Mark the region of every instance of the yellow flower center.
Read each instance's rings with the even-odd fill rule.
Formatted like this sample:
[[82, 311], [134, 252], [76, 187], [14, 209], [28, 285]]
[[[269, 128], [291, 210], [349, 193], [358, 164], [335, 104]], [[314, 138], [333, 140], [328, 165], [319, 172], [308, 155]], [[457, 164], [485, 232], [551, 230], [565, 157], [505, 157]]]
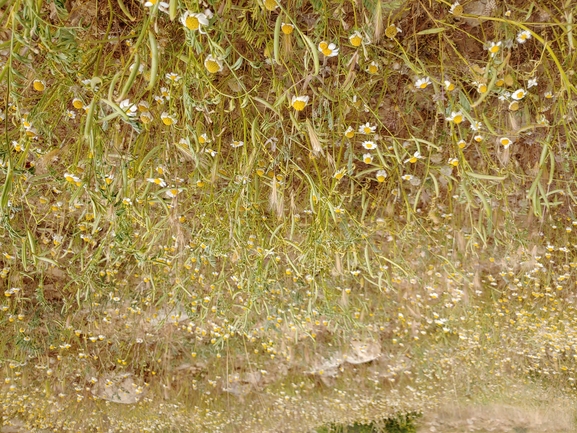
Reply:
[[352, 130], [345, 132], [345, 137], [350, 139], [354, 137], [354, 133], [355, 134], [353, 130]]
[[376, 74], [378, 71], [378, 66], [376, 65], [369, 65], [368, 72], [371, 74]]
[[215, 74], [216, 73], [220, 71], [220, 67], [219, 63], [214, 60], [209, 60], [205, 61], [205, 66], [209, 73]]
[[383, 175], [379, 175], [377, 176], [377, 180], [379, 183], [383, 183], [385, 181], [386, 177]]
[[334, 176], [335, 179], [339, 180], [343, 178], [344, 174], [344, 172], [342, 171], [338, 171], [340, 172], [337, 172]]
[[356, 34], [353, 35], [349, 38], [351, 45], [355, 47], [359, 47], [360, 46], [362, 42], [362, 38], [360, 35]]
[[324, 42], [319, 43], [319, 48], [324, 54], [324, 51], [328, 49], [328, 43], [323, 41]]
[[171, 117], [167, 116], [162, 118], [162, 122], [166, 125], [169, 126], [173, 124], [173, 119]]
[[74, 108], [78, 109], [82, 109], [84, 106], [83, 102], [79, 99], [74, 99], [72, 105], [73, 103]]
[[486, 93], [488, 89], [486, 84], [480, 84], [478, 88], [479, 93]]
[[416, 163], [417, 161], [417, 157], [414, 156], [410, 158], [409, 161], [411, 163]]
[[297, 111], [303, 111], [306, 106], [306, 102], [301, 100], [295, 100], [292, 105], [293, 108]]
[[287, 35], [291, 34], [293, 32], [294, 28], [295, 27], [291, 24], [283, 23], [281, 27], [282, 32]]
[[196, 16], [188, 16], [185, 21], [185, 24], [188, 29], [193, 31], [198, 30], [200, 26], [200, 22]]
[[373, 156], [366, 156], [364, 159], [364, 163], [368, 164], [371, 163], [373, 158], [371, 157]]
[[424, 81], [425, 82], [422, 82], [419, 86], [420, 89], [424, 89], [428, 86], [428, 82]]
[[396, 26], [395, 25], [391, 25], [387, 27], [385, 31], [385, 36], [386, 36], [391, 39], [395, 37], [397, 35], [398, 31]]
[[457, 115], [453, 118], [453, 122], [456, 124], [460, 124], [463, 120], [463, 116], [459, 114]]
[[516, 101], [514, 101], [510, 103], [509, 107], [508, 107], [510, 111], [517, 111], [519, 108], [519, 103]]
[[41, 92], [45, 90], [45, 85], [42, 81], [38, 80], [34, 80], [33, 85], [33, 87], [36, 91]]
[[500, 48], [500, 46], [498, 45], [494, 45], [490, 47], [489, 51], [493, 54], [494, 54], [498, 52], [499, 52]]
[[463, 14], [464, 10], [464, 9], [462, 5], [457, 5], [452, 8], [452, 14], [457, 17], [459, 17]]
[[199, 143], [201, 144], [205, 144], [207, 141], [204, 135], [204, 134], [198, 137], [198, 139]]
[[323, 55], [328, 56], [330, 56], [331, 55], [333, 51], [331, 49], [327, 48], [322, 50]]
[[501, 138], [500, 142], [501, 142], [502, 145], [507, 146], [512, 142], [507, 138]]
[[149, 112], [143, 112], [140, 116], [140, 121], [141, 119], [142, 123], [147, 124], [151, 122], [152, 118]]
[[363, 129], [363, 132], [366, 134], [370, 134], [372, 131], [370, 127], [365, 126]]
[[466, 147], [466, 142], [463, 140], [461, 140], [457, 143], [459, 148], [462, 149]]
[[455, 85], [452, 83], [450, 83], [446, 86], [448, 92], [449, 91], [453, 91], [455, 89]]
[[278, 4], [276, 0], [264, 0], [264, 5], [267, 10], [271, 11], [275, 10], [278, 6]]

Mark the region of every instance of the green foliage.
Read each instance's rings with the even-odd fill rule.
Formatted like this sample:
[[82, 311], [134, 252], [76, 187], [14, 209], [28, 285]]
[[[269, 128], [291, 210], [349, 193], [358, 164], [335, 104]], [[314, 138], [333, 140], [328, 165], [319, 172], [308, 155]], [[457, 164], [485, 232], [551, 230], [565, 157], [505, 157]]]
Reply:
[[416, 412], [411, 412], [409, 413], [400, 413], [385, 419], [369, 423], [355, 423], [351, 425], [334, 425], [326, 426], [316, 429], [317, 433], [416, 433], [416, 420], [422, 415]]
[[390, 433], [416, 433], [416, 420], [422, 415], [415, 412], [410, 413], [400, 414], [392, 418], [389, 418], [384, 421], [385, 432]]

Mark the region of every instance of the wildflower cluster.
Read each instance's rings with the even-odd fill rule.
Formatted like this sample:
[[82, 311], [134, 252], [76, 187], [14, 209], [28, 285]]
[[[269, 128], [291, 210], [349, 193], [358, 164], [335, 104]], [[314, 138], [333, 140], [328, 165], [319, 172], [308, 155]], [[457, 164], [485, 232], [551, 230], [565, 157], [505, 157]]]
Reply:
[[[572, 291], [577, 268], [572, 177], [575, 170], [573, 54], [568, 18], [552, 0], [541, 5], [472, 13], [473, 2], [428, 4], [411, 0], [395, 12], [393, 2], [315, 4], [303, 11], [284, 1], [226, 2], [209, 11], [203, 3], [178, 4], [151, 0], [138, 4], [114, 3], [112, 24], [87, 5], [82, 14], [25, 3], [20, 10], [6, 4], [7, 50], [0, 50], [2, 104], [0, 118], [5, 145], [0, 154], [0, 326], [6, 344], [0, 344], [0, 398], [4, 421], [32, 431], [161, 431], [201, 428], [205, 431], [312, 431], [334, 421], [373, 420], [428, 408], [449, 396], [477, 398], [517, 391], [516, 385], [533, 381], [557, 396], [575, 390], [577, 329]], [[117, 402], [131, 410], [116, 411]]]

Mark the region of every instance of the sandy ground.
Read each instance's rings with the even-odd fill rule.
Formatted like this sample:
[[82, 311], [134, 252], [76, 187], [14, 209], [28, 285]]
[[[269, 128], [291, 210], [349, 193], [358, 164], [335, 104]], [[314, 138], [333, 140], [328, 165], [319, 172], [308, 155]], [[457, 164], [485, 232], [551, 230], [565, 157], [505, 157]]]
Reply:
[[484, 433], [488, 432], [497, 433], [509, 432], [514, 433], [577, 433], [575, 402], [565, 402], [557, 401], [553, 404], [519, 406], [503, 404], [475, 405], [447, 405], [434, 414], [426, 414], [421, 420], [417, 433], [460, 433], [471, 432]]
[[[561, 395], [553, 389], [544, 389], [536, 386], [518, 385], [512, 387], [499, 396], [493, 395], [490, 402], [485, 403], [478, 401], [465, 401], [461, 399], [446, 398], [435, 411], [427, 412], [418, 421], [417, 433], [470, 433], [577, 433], [577, 397], [570, 395]], [[22, 421], [14, 419], [9, 421], [13, 425], [6, 425], [0, 428], [0, 433], [29, 433]], [[52, 433], [47, 430], [42, 430], [37, 433]]]

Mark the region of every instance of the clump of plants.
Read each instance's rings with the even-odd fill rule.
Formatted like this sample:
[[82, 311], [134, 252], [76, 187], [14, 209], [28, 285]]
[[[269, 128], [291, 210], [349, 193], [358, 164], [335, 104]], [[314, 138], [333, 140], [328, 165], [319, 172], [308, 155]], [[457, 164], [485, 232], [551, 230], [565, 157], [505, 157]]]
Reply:
[[577, 341], [574, 288], [577, 277], [575, 191], [576, 137], [574, 2], [481, 2], [250, 0], [228, 2], [187, 0], [111, 2], [108, 7], [82, 0], [73, 3], [5, 0], [0, 10], [0, 251], [0, 401], [5, 425], [62, 431], [246, 431], [311, 430], [327, 424], [394, 417], [367, 427], [411, 432], [418, 413], [431, 412], [447, 398], [514, 398], [520, 386], [542, 386], [561, 395], [575, 392]]
[[350, 425], [332, 425], [316, 429], [317, 433], [412, 433], [416, 432], [416, 422], [421, 415], [421, 414], [413, 412], [409, 413], [400, 413], [381, 420], [367, 423], [354, 423]]

